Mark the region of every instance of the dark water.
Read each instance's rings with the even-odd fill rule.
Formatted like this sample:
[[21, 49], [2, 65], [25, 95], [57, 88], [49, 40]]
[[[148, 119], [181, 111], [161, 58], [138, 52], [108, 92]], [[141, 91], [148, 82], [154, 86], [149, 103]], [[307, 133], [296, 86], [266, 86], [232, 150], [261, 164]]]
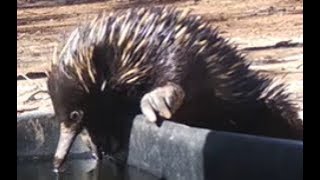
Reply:
[[158, 180], [160, 179], [151, 175], [132, 167], [120, 168], [106, 160], [104, 160], [97, 166], [95, 160], [69, 160], [66, 164], [66, 169], [63, 173], [57, 174], [52, 171], [51, 162], [45, 161], [41, 161], [17, 162], [17, 180]]

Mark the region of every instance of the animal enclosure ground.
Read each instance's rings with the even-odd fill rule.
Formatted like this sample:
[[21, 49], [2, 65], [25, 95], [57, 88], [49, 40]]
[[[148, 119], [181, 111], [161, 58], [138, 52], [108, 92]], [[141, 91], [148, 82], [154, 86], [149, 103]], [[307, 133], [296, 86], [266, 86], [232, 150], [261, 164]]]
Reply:
[[[240, 48], [253, 62], [252, 68], [263, 71], [268, 74], [284, 77], [289, 86], [289, 91], [293, 92], [301, 110], [303, 113], [303, 5], [302, 1], [290, 0], [207, 0], [201, 0], [195, 4], [193, 1], [167, 3], [165, 5], [176, 6], [180, 9], [192, 9], [192, 14], [202, 15], [211, 22], [212, 26], [218, 26], [222, 36], [228, 38]], [[17, 75], [24, 75], [29, 72], [44, 72], [49, 67], [54, 45], [62, 39], [68, 37], [70, 31], [85, 20], [89, 20], [94, 15], [102, 10], [110, 11], [116, 9], [126, 8], [134, 6], [150, 6], [153, 4], [147, 3], [130, 4], [125, 2], [116, 2], [110, 1], [100, 2], [82, 3], [70, 5], [62, 5], [52, 1], [40, 1], [34, 0], [31, 4], [18, 0], [17, 15]], [[52, 108], [48, 96], [44, 93], [36, 95], [30, 99], [30, 95], [40, 89], [46, 90], [45, 82], [45, 78], [34, 80], [17, 80], [17, 113], [47, 108]]]

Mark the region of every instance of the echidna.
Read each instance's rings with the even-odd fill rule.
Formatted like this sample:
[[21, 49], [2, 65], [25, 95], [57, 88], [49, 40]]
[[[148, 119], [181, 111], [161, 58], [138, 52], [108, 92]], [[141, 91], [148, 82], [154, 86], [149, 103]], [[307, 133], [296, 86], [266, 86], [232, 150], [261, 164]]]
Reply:
[[117, 11], [112, 14], [102, 13], [89, 23], [73, 31], [52, 68], [48, 78], [48, 88], [56, 115], [60, 122], [60, 139], [55, 156], [54, 165], [58, 169], [65, 158], [74, 139], [81, 131], [88, 130], [94, 142], [86, 141], [94, 151], [113, 141], [118, 142], [123, 138], [122, 131], [128, 121], [136, 114], [143, 113], [147, 119], [153, 122], [160, 118], [175, 120], [191, 126], [257, 135], [302, 140], [303, 136], [303, 125], [297, 114], [297, 109], [290, 100], [283, 84], [276, 84], [269, 78], [249, 69], [250, 63], [233, 45], [219, 35], [217, 30], [210, 27], [209, 23], [198, 16], [191, 15], [189, 11], [180, 11], [175, 8], [162, 7], [154, 8], [136, 8], [127, 10]]

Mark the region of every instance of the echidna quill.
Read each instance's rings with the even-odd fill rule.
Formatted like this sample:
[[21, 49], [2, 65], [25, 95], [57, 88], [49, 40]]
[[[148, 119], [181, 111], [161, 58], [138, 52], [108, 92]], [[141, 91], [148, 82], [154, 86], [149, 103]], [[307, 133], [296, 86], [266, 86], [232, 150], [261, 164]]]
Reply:
[[[297, 113], [297, 109], [290, 99], [290, 94], [286, 92], [284, 84], [277, 84], [271, 79], [249, 69], [250, 64], [248, 60], [223, 38], [219, 36], [217, 30], [210, 27], [209, 23], [198, 16], [194, 16], [185, 11], [180, 11], [174, 8], [152, 8], [140, 8], [118, 11], [111, 14], [102, 13], [89, 23], [74, 30], [54, 63], [48, 78], [48, 87], [57, 119], [60, 123], [60, 137], [54, 160], [54, 166], [58, 169], [63, 163], [76, 136], [86, 130], [92, 138], [85, 141], [96, 154], [103, 148], [110, 147], [104, 144], [119, 144], [123, 137], [121, 133], [128, 119], [132, 120], [133, 115], [143, 113], [149, 121], [154, 122], [160, 119], [174, 120], [190, 126], [273, 137], [303, 140], [303, 124]], [[116, 148], [109, 148], [110, 152]]]

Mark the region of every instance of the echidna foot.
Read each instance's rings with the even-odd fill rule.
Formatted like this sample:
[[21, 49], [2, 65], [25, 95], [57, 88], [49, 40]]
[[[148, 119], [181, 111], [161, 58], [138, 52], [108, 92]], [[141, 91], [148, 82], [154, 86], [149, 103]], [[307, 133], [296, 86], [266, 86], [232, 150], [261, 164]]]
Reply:
[[141, 110], [148, 120], [152, 122], [156, 122], [157, 118], [156, 113], [160, 116], [166, 119], [170, 119], [172, 116], [179, 108], [181, 106], [185, 96], [185, 92], [184, 91], [179, 85], [172, 83], [168, 83], [164, 86], [158, 87], [143, 96], [140, 103]]
[[85, 127], [80, 134], [79, 134], [82, 140], [89, 149], [92, 155], [92, 156], [95, 160], [99, 160], [102, 159], [102, 156], [100, 152], [98, 152], [97, 146], [94, 144], [89, 133]]

